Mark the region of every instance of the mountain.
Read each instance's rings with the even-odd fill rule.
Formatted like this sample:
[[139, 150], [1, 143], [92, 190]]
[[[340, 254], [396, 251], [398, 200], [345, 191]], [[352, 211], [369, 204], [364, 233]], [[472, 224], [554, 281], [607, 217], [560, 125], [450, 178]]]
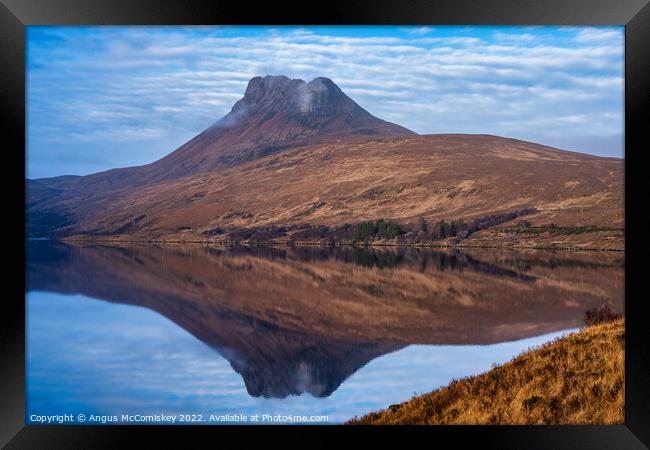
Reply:
[[415, 135], [413, 131], [377, 118], [366, 111], [345, 94], [328, 78], [319, 77], [309, 82], [284, 76], [253, 77], [249, 82], [243, 98], [236, 102], [229, 113], [214, 124], [168, 155], [153, 163], [138, 167], [111, 170], [84, 177], [84, 184], [113, 189], [118, 185], [141, 185], [209, 171], [262, 157], [289, 148], [338, 139], [365, 139]]
[[564, 151], [529, 142], [487, 135], [420, 135], [371, 115], [341, 91], [331, 79], [319, 78], [306, 82], [281, 76], [251, 78], [244, 95], [224, 118], [167, 156], [145, 166], [111, 170], [82, 177], [60, 177], [28, 181], [27, 223], [29, 235], [92, 239], [143, 239], [186, 240], [266, 238], [291, 241], [296, 236], [351, 236], [350, 227], [342, 231], [340, 227], [383, 218], [397, 223], [406, 242], [428, 241], [436, 237], [416, 228], [417, 223], [433, 224], [442, 221], [477, 225], [456, 230], [457, 237], [483, 245], [504, 242], [514, 245], [623, 249], [623, 160]]
[[412, 131], [374, 117], [342, 92], [340, 88], [329, 79], [320, 77], [308, 82], [283, 76], [254, 77], [249, 82], [243, 98], [236, 102], [229, 113], [207, 129], [172, 153], [144, 169], [142, 175], [148, 182], [179, 177], [190, 174], [209, 171], [219, 167], [230, 166], [308, 143], [329, 141], [341, 138], [379, 138], [395, 136], [416, 135]]

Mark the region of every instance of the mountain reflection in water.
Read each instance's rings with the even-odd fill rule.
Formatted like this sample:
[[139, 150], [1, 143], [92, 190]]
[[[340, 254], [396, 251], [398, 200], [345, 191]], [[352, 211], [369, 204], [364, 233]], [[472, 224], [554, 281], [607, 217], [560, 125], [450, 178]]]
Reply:
[[624, 254], [618, 253], [564, 253], [537, 251], [443, 251], [427, 249], [378, 249], [358, 247], [208, 247], [197, 245], [72, 245], [32, 240], [28, 246], [28, 290], [82, 295], [95, 299], [146, 307], [165, 316], [221, 354], [242, 377], [250, 396], [276, 398], [308, 393], [315, 397], [329, 397], [349, 376], [377, 357], [413, 344], [446, 345], [491, 344], [537, 336], [581, 326], [585, 311], [606, 304], [616, 311], [623, 309]]

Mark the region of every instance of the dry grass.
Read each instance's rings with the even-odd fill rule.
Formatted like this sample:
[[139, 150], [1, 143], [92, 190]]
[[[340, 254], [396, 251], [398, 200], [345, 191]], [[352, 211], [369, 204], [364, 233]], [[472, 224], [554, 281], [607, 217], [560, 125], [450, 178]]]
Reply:
[[391, 405], [388, 409], [351, 420], [349, 424], [620, 424], [624, 422], [624, 321], [620, 319], [612, 322], [596, 325], [526, 352], [507, 363], [480, 375], [454, 381], [445, 387], [398, 405]]

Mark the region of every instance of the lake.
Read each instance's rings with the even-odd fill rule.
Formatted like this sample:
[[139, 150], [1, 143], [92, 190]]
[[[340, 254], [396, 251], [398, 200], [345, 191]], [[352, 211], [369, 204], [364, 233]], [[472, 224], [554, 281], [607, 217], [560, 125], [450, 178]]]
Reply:
[[125, 423], [202, 423], [338, 423], [446, 385], [453, 379], [481, 373], [527, 350], [581, 327], [586, 311], [606, 304], [616, 311], [623, 311], [624, 253], [614, 252], [567, 252], [338, 247], [216, 247], [184, 244], [66, 244], [47, 241], [29, 241], [27, 251], [27, 423], [41, 423], [48, 416], [70, 415], [73, 420], [49, 417], [53, 422], [98, 424]]

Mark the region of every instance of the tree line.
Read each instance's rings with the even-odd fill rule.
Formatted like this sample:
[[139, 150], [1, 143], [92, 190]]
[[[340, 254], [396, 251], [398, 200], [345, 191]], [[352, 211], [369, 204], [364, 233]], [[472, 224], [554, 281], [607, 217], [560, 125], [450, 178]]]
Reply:
[[452, 238], [452, 242], [456, 243], [479, 230], [495, 226], [521, 216], [537, 212], [535, 208], [525, 208], [519, 210], [486, 216], [478, 218], [468, 223], [461, 219], [457, 219], [449, 221], [439, 220], [429, 224], [424, 217], [420, 217], [413, 223], [398, 224], [394, 221], [383, 219], [335, 226], [300, 224], [296, 224], [289, 226], [272, 226], [248, 228], [216, 228], [203, 233], [208, 237], [222, 236], [223, 240], [261, 242], [285, 237], [292, 241], [298, 242], [316, 241], [324, 243], [369, 243], [378, 239], [391, 240], [398, 244], [415, 244]]

